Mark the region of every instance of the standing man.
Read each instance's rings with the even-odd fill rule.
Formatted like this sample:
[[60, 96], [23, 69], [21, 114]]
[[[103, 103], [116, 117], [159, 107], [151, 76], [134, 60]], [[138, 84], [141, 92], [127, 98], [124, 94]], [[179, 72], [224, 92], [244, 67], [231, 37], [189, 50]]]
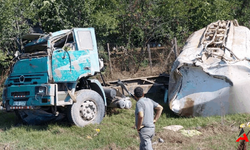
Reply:
[[[135, 124], [140, 137], [140, 150], [153, 150], [152, 145], [152, 137], [154, 136], [155, 130], [155, 123], [159, 118], [161, 115], [163, 108], [161, 105], [152, 100], [148, 98], [144, 97], [143, 89], [140, 87], [136, 87], [134, 90], [134, 95], [137, 102], [136, 104], [135, 115]], [[154, 117], [154, 114], [154, 110], [156, 110], [156, 113]]]

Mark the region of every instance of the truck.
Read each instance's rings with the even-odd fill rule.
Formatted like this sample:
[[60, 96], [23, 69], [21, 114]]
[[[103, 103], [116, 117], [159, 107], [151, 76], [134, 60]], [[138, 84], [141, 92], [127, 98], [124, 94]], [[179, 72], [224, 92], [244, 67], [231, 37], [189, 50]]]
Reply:
[[103, 65], [103, 61], [99, 58], [94, 28], [73, 28], [46, 34], [34, 33], [23, 36], [19, 51], [15, 53], [15, 62], [12, 67], [9, 75], [4, 84], [2, 99], [2, 106], [7, 112], [14, 111], [17, 116], [22, 122], [30, 124], [39, 124], [50, 121], [59, 119], [67, 116], [69, 122], [73, 123], [77, 126], [82, 127], [89, 124], [100, 123], [105, 115], [105, 111], [108, 106], [124, 108], [131, 108], [132, 103], [129, 98], [119, 93], [115, 89], [103, 86], [94, 76], [101, 72]]

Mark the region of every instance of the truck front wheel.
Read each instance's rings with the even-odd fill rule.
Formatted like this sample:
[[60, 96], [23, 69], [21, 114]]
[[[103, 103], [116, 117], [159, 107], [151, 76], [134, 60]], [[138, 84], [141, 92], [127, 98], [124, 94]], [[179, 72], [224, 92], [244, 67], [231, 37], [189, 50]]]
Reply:
[[81, 90], [76, 92], [76, 104], [75, 102], [72, 106], [68, 106], [67, 109], [67, 114], [69, 121], [77, 126], [82, 127], [89, 124], [98, 124], [102, 121], [104, 116], [105, 110], [104, 102], [102, 98], [97, 92], [90, 90]]

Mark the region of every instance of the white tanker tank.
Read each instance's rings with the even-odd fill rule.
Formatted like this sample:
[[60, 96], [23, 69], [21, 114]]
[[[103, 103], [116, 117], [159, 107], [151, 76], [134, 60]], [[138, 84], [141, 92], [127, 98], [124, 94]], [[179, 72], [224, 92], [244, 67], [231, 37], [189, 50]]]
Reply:
[[250, 89], [250, 30], [243, 26], [239, 26], [237, 20], [229, 21], [220, 21], [212, 23], [205, 28], [195, 32], [189, 37], [181, 53], [175, 61], [172, 68], [170, 75], [168, 91], [168, 101], [170, 109], [177, 114], [181, 116], [205, 116], [220, 115], [240, 113], [250, 113], [250, 98], [249, 100]]

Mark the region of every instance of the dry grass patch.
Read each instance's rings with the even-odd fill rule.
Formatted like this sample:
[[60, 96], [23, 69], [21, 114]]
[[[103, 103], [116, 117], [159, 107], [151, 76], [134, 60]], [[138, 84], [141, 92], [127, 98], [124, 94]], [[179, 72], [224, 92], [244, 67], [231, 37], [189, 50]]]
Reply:
[[101, 149], [95, 149], [98, 150], [138, 150], [139, 148], [140, 147], [134, 146], [130, 146], [124, 149], [123, 147], [123, 149], [118, 146], [114, 143], [112, 143], [110, 144], [105, 147]]
[[[228, 125], [220, 125], [219, 123], [215, 123], [204, 127], [200, 127], [199, 130], [202, 134], [200, 135], [189, 137], [185, 136], [179, 131], [175, 132], [170, 130], [163, 130], [162, 132], [156, 133], [156, 135], [154, 138], [153, 142], [158, 143], [153, 145], [153, 148], [159, 150], [175, 150], [173, 149], [181, 150], [188, 149], [193, 150], [191, 149], [204, 150], [220, 149], [223, 150], [225, 149], [230, 150], [235, 150], [239, 144], [236, 141], [238, 135], [240, 130], [237, 127]], [[159, 143], [158, 140], [159, 138], [163, 139], [165, 143]], [[196, 128], [192, 128], [190, 129], [194, 129]]]

